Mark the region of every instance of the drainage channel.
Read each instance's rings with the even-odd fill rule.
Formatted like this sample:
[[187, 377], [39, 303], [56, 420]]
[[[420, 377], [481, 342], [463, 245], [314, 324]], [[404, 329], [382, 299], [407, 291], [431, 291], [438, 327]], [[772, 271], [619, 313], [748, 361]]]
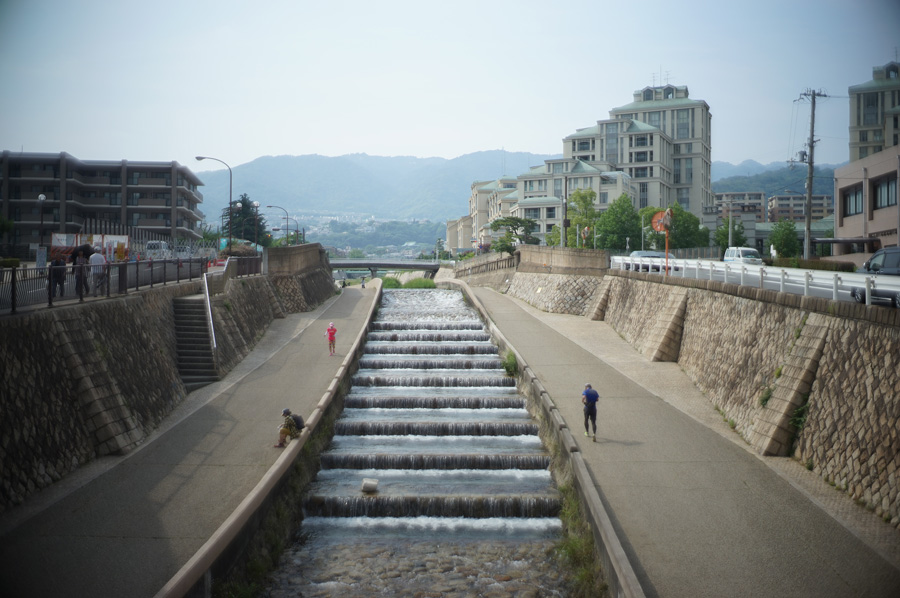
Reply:
[[560, 535], [560, 499], [549, 472], [550, 458], [525, 407], [525, 398], [517, 392], [514, 378], [506, 376], [496, 350], [476, 312], [466, 304], [459, 290], [385, 290], [377, 319], [372, 324], [365, 349], [330, 446], [321, 456], [321, 469], [306, 496], [299, 542], [286, 551], [267, 589], [267, 596], [564, 596], [561, 570], [548, 553]]

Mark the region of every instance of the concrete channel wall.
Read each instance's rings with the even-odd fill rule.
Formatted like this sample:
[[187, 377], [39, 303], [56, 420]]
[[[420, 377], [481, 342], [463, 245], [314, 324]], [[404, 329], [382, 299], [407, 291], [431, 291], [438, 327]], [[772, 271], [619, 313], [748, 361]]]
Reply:
[[[202, 282], [197, 280], [149, 288], [104, 300], [33, 310], [0, 319], [0, 436], [0, 514], [87, 463], [107, 454], [125, 454], [134, 448], [188, 395], [178, 372], [173, 299], [202, 292]], [[278, 267], [278, 276], [259, 276], [227, 279], [222, 293], [211, 298], [221, 375], [227, 373], [252, 349], [274, 318], [283, 317], [285, 312], [310, 310], [334, 293], [330, 268], [318, 243], [283, 250], [268, 263]], [[290, 290], [303, 287], [298, 299]]]
[[801, 296], [719, 282], [607, 269], [583, 279], [585, 270], [603, 259], [585, 250], [581, 265], [568, 249], [566, 267], [581, 274], [561, 275], [515, 269], [523, 263], [543, 264], [541, 252], [551, 249], [523, 247], [517, 265], [497, 258], [497, 268], [487, 264], [488, 256], [473, 269], [460, 262], [453, 272], [456, 278], [476, 286], [487, 286], [517, 297], [545, 311], [574, 314], [605, 321], [649, 360], [677, 362], [742, 437], [762, 455], [791, 456], [891, 524], [900, 527], [900, 310]]

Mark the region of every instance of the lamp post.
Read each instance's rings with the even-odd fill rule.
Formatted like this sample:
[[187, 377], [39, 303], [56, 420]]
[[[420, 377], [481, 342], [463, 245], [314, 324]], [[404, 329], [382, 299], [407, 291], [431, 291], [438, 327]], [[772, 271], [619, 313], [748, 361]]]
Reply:
[[255, 243], [257, 246], [258, 251], [258, 240], [259, 235], [258, 218], [258, 209], [261, 204], [257, 201], [253, 201], [252, 206], [255, 211]]
[[43, 246], [43, 227], [44, 205], [44, 201], [46, 200], [46, 196], [43, 193], [38, 196], [40, 215], [39, 242], [38, 246], [41, 247]]
[[289, 219], [293, 221], [295, 225], [296, 231], [295, 242], [292, 244], [296, 244], [295, 245], [300, 243], [300, 234], [299, 221], [293, 217], [289, 217]]
[[227, 163], [220, 159], [206, 156], [196, 156], [196, 161], [201, 161], [206, 159], [210, 159], [221, 163], [226, 166], [229, 172], [229, 210], [228, 208], [229, 216], [229, 239], [228, 246], [229, 254], [231, 251], [232, 242], [231, 223], [232, 201], [233, 179], [233, 175], [231, 167]]
[[285, 231], [287, 232], [288, 236], [288, 241], [289, 239], [289, 224], [288, 220], [289, 216], [287, 210], [282, 207], [273, 205], [268, 205], [265, 207], [270, 208], [281, 209], [285, 214]]

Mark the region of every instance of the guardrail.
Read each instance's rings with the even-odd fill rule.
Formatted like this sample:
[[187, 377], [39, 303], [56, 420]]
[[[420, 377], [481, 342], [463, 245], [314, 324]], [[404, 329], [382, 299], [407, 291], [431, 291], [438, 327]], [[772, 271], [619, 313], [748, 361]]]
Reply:
[[871, 306], [875, 289], [897, 297], [896, 305], [900, 308], [900, 276], [896, 276], [786, 268], [708, 260], [669, 259], [667, 264], [665, 258], [635, 258], [618, 256], [611, 258], [611, 267], [617, 269], [655, 272], [688, 278], [715, 280], [803, 295], [830, 298], [836, 301], [857, 300]]

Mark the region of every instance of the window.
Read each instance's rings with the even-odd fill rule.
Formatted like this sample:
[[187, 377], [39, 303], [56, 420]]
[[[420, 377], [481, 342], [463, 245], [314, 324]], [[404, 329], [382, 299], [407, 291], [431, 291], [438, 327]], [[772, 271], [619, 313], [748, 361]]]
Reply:
[[689, 210], [690, 198], [690, 188], [680, 188], [676, 190], [676, 198], [678, 202], [685, 210]]
[[648, 124], [655, 127], [660, 128], [660, 112], [652, 112], [648, 114]]
[[681, 109], [676, 111], [676, 139], [683, 139], [690, 138], [690, 109]]
[[863, 110], [863, 125], [878, 125], [878, 93], [865, 93], [862, 98]]
[[554, 179], [553, 184], [554, 182], [554, 195], [557, 197], [563, 197], [563, 192], [562, 186], [563, 182], [562, 179]]
[[605, 204], [608, 203], [608, 196], [609, 196], [608, 192], [604, 191], [600, 193], [600, 197], [599, 199], [601, 204]]
[[588, 189], [592, 187], [591, 186], [592, 181], [591, 177], [586, 177], [582, 178], [582, 188]]
[[685, 183], [692, 183], [692, 160], [693, 159], [689, 158], [684, 159], [685, 165]]
[[681, 163], [682, 165], [682, 159], [674, 159], [673, 161], [674, 181], [673, 179], [674, 184], [681, 184], [682, 180], [681, 170], [682, 170]]
[[534, 189], [534, 181], [526, 181], [525, 183], [525, 187], [526, 191], [533, 191]]
[[644, 208], [648, 206], [648, 190], [649, 186], [648, 183], [639, 183], [639, 208]]
[[555, 219], [556, 217], [556, 208], [554, 207], [547, 207], [546, 210], [546, 218], [549, 219]]
[[563, 164], [559, 162], [557, 162], [552, 164], [552, 173], [557, 174], [563, 173]]
[[664, 99], [673, 99], [675, 96], [675, 91], [673, 87], [666, 87], [664, 91]]
[[540, 208], [525, 208], [524, 213], [524, 217], [528, 219], [536, 220], [540, 219]]
[[654, 93], [652, 89], [646, 89], [643, 93], [643, 100], [646, 101], [652, 101], [653, 99]]
[[645, 147], [648, 145], [647, 140], [648, 142], [647, 136], [635, 136], [634, 139], [634, 145], [638, 147]]
[[648, 174], [648, 169], [645, 167], [638, 168], [633, 168], [633, 178], [647, 178]]
[[635, 159], [635, 162], [647, 162], [648, 160], [648, 153], [644, 151], [640, 152], [636, 152], [634, 155]]
[[541, 191], [546, 191], [547, 187], [547, 181], [545, 180], [539, 180], [538, 183], [538, 190]]
[[850, 216], [863, 213], [863, 194], [862, 185], [858, 185], [858, 186], [848, 189], [842, 192], [842, 198], [843, 216]]
[[865, 143], [863, 142], [868, 142], [868, 131], [859, 131], [859, 141]]
[[891, 206], [896, 206], [898, 201], [897, 190], [897, 180], [893, 177], [877, 180], [873, 185], [873, 190], [875, 197], [875, 209], [885, 208]]
[[577, 151], [589, 151], [594, 148], [592, 148], [592, 140], [579, 140], [577, 146]]

